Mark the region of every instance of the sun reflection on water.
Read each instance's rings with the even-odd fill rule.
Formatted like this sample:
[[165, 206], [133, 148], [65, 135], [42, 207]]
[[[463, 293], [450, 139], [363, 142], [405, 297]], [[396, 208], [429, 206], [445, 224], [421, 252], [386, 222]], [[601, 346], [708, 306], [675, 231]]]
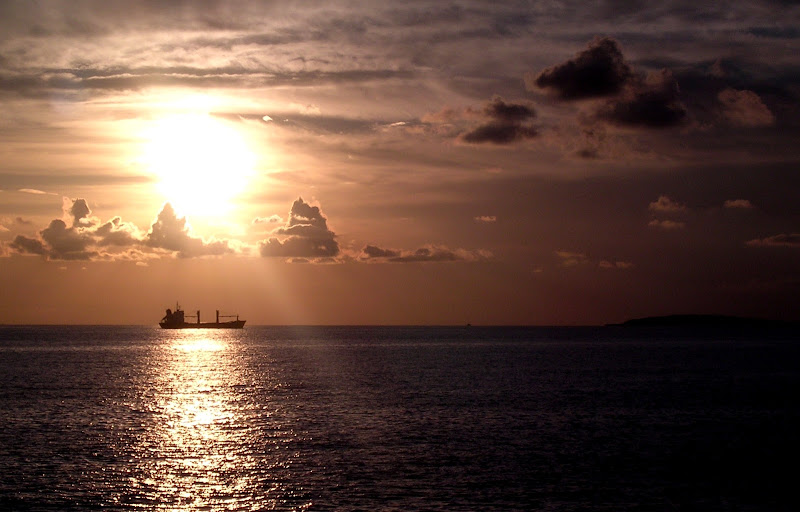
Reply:
[[[275, 421], [268, 394], [275, 388], [269, 376], [249, 370], [242, 353], [241, 334], [220, 333], [197, 330], [165, 334], [164, 344], [154, 365], [153, 385], [146, 397], [151, 418], [136, 448], [139, 470], [132, 473], [128, 482], [141, 499], [128, 504], [145, 509], [180, 510], [260, 510], [280, 508], [286, 497], [286, 472], [296, 454], [286, 450], [294, 434]], [[307, 508], [311, 501], [294, 501], [293, 509]]]

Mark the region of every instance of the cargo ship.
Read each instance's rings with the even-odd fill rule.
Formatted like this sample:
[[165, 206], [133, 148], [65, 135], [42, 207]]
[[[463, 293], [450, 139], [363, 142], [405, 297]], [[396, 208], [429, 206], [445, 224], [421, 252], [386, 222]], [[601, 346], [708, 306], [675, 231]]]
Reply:
[[[199, 309], [195, 315], [187, 315], [181, 309], [179, 304], [176, 304], [176, 310], [167, 309], [165, 315], [158, 324], [163, 329], [194, 329], [198, 328], [219, 329], [243, 329], [246, 320], [240, 320], [238, 315], [224, 315], [220, 316], [219, 310], [216, 310], [216, 322], [201, 322]], [[220, 318], [235, 318], [235, 320], [224, 321], [220, 322]], [[195, 322], [187, 322], [186, 318], [194, 318]]]

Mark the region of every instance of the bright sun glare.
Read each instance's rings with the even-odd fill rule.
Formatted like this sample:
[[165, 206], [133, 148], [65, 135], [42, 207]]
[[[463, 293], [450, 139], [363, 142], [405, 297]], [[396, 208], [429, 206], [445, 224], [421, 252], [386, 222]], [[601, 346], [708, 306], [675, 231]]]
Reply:
[[184, 114], [158, 119], [147, 132], [143, 162], [157, 178], [159, 190], [178, 212], [187, 215], [220, 215], [230, 210], [237, 195], [246, 188], [255, 164], [255, 157], [237, 130], [225, 123], [205, 114]]

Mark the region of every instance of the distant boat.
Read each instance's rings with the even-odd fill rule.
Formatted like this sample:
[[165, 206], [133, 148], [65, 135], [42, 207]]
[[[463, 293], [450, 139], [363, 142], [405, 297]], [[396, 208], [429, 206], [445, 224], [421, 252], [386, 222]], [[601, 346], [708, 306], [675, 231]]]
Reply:
[[[169, 309], [166, 310], [166, 314], [159, 323], [159, 326], [164, 329], [194, 329], [198, 328], [221, 329], [242, 329], [247, 320], [240, 320], [238, 315], [225, 315], [221, 317], [218, 310], [216, 310], [216, 322], [200, 322], [200, 313], [199, 309], [195, 315], [185, 315], [184, 311], [180, 309], [180, 305], [176, 303], [176, 309], [174, 312]], [[225, 321], [220, 322], [220, 318], [232, 318], [235, 316], [235, 320]], [[185, 318], [195, 318], [196, 322], [186, 322]]]

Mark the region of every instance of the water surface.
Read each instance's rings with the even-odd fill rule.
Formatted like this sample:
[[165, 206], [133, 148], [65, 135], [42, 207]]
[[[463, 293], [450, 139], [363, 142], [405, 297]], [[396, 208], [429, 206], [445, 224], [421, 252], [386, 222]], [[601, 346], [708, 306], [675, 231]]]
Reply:
[[0, 509], [17, 510], [105, 509], [236, 510], [786, 510], [793, 504], [794, 466], [798, 455], [800, 351], [794, 332], [736, 332], [619, 328], [248, 327], [243, 330], [167, 331], [149, 327], [0, 327]]

